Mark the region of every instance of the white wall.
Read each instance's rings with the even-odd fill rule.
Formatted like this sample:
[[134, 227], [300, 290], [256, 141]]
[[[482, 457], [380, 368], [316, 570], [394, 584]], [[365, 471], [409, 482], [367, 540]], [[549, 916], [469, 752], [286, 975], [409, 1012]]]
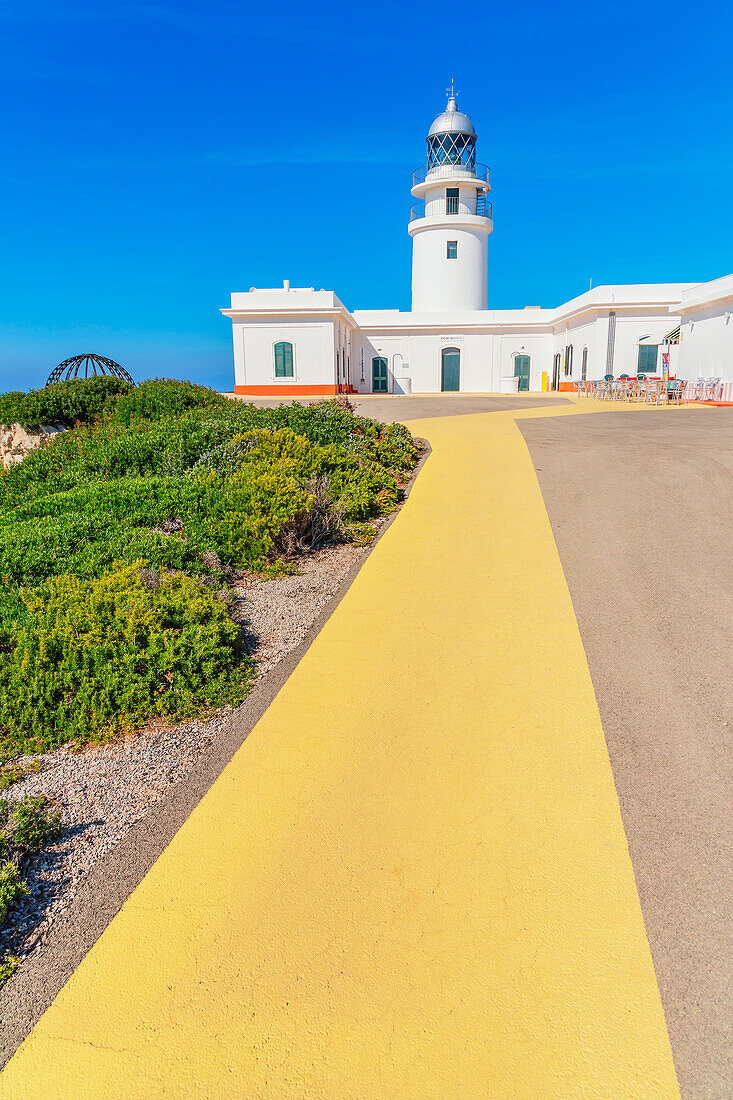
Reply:
[[[436, 218], [433, 224], [428, 218], [424, 220], [425, 227], [413, 232], [412, 307], [414, 312], [485, 310], [487, 301], [487, 231], [482, 227], [471, 228], [464, 220], [458, 224], [459, 216], [455, 216], [455, 221], [451, 222], [450, 218]], [[457, 258], [447, 259], [447, 241], [457, 241]]]
[[[285, 317], [263, 322], [242, 322], [234, 319], [233, 330], [235, 369], [235, 383], [239, 386], [281, 386], [310, 384], [319, 385], [335, 383], [335, 367], [334, 323], [309, 321], [305, 319], [292, 320]], [[290, 378], [275, 378], [274, 343], [280, 340], [292, 342], [294, 349], [294, 376]]]
[[[553, 326], [552, 359], [557, 352], [561, 355], [560, 381], [579, 381], [582, 376], [582, 355], [584, 346], [588, 348], [587, 378], [591, 380], [601, 379], [606, 374], [609, 324], [609, 311], [600, 311], [594, 315], [569, 318], [566, 323]], [[658, 343], [675, 327], [678, 319], [667, 310], [633, 309], [629, 310], [619, 306], [616, 310], [616, 322], [612, 373], [617, 377], [622, 374], [635, 375], [638, 371], [639, 341]], [[565, 349], [569, 344], [573, 347], [572, 368], [569, 376], [564, 373]], [[672, 346], [671, 351], [670, 373], [674, 373], [676, 364], [676, 349]], [[660, 347], [658, 364], [659, 374], [662, 368]]]
[[681, 339], [679, 349], [679, 372], [681, 377], [691, 380], [701, 377], [706, 378], [717, 377], [726, 382], [733, 382], [733, 274], [692, 288], [682, 295], [681, 312]]
[[[459, 325], [453, 330], [446, 325], [442, 330], [402, 333], [362, 334], [358, 357], [359, 368], [354, 385], [361, 392], [371, 392], [371, 358], [380, 354], [387, 358], [390, 377], [390, 392], [395, 392], [394, 383], [404, 376], [409, 377], [412, 393], [432, 393], [441, 391], [441, 375], [442, 349], [450, 347], [460, 350], [460, 391], [471, 393], [499, 392], [501, 377], [514, 375], [514, 356], [518, 354], [530, 355], [530, 390], [540, 390], [542, 371], [546, 369], [550, 337], [546, 334], [477, 332], [462, 332]], [[360, 376], [360, 359], [361, 349], [364, 353], [364, 383]]]

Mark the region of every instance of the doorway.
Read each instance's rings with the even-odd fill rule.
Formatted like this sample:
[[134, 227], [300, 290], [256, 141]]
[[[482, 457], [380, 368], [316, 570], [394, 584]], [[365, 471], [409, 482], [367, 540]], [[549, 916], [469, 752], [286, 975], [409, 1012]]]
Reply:
[[443, 348], [441, 354], [441, 388], [443, 392], [457, 392], [460, 388], [460, 350], [456, 348]]
[[514, 375], [518, 380], [518, 392], [529, 391], [530, 379], [530, 357], [527, 355], [519, 354], [514, 356]]
[[388, 362], [386, 357], [379, 356], [372, 359], [372, 392], [377, 393], [388, 393]]

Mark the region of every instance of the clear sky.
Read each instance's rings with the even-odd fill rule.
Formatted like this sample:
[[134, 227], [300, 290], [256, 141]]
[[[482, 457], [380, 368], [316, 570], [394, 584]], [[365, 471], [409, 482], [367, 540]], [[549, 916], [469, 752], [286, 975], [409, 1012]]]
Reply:
[[230, 322], [217, 313], [232, 291], [290, 283], [334, 289], [349, 308], [410, 307], [410, 240], [407, 233], [411, 170], [424, 161], [426, 129], [445, 104], [445, 86], [455, 74], [459, 106], [471, 114], [479, 136], [478, 158], [491, 166], [495, 229], [489, 241], [489, 306], [555, 305], [601, 282], [704, 281], [733, 271], [733, 105], [729, 18], [723, 3], [621, 0], [614, 4], [509, 2], [475, 5], [375, 0], [359, 5], [173, 0], [0, 0], [0, 83], [2, 91], [0, 378], [2, 389], [42, 385], [54, 364], [71, 355], [90, 350], [117, 359], [138, 379], [158, 375], [186, 377], [222, 388], [232, 385]]

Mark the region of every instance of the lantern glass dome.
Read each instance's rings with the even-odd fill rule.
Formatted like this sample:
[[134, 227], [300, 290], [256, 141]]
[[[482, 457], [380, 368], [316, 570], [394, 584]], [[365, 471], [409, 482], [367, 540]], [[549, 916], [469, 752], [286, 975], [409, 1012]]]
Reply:
[[427, 139], [428, 151], [428, 170], [443, 165], [449, 165], [466, 168], [472, 173], [475, 168], [475, 146], [477, 138], [470, 116], [458, 110], [455, 95], [450, 95], [445, 110], [432, 122]]

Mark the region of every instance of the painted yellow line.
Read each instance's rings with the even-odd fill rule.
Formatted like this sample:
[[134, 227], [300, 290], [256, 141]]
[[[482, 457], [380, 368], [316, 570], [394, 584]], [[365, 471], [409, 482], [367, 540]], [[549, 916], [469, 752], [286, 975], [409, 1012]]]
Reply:
[[269, 1097], [386, 1098], [642, 1098], [679, 1096], [670, 1048], [596, 702], [574, 613], [534, 470], [513, 414], [495, 413], [420, 421], [415, 427], [434, 447], [404, 509], [371, 554], [350, 590], [249, 738], [97, 943], [0, 1077], [0, 1096], [8, 1098]]

